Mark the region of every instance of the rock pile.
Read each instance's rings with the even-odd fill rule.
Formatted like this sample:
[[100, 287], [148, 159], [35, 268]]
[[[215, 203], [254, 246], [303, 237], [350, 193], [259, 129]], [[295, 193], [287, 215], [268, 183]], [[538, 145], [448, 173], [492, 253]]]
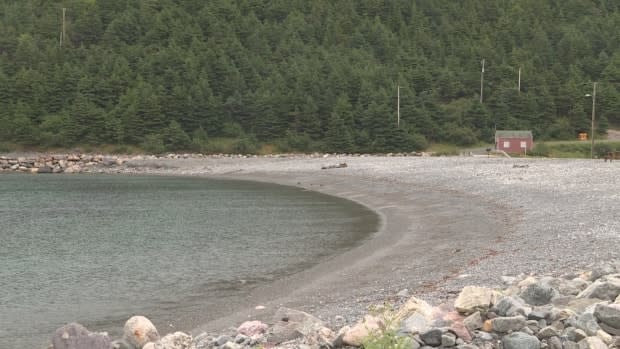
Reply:
[[534, 276], [502, 277], [508, 287], [500, 290], [471, 286], [464, 287], [454, 302], [433, 306], [418, 298], [412, 297], [395, 311], [381, 304], [379, 312], [367, 315], [357, 323], [345, 326], [335, 332], [319, 319], [304, 312], [286, 308], [279, 308], [270, 326], [259, 321], [248, 321], [224, 334], [214, 335], [203, 333], [195, 337], [181, 332], [172, 333], [161, 338], [152, 323], [144, 317], [136, 316], [126, 322], [123, 339], [113, 341], [104, 333], [91, 333], [79, 324], [70, 324], [57, 330], [52, 341], [52, 349], [74, 348], [79, 349], [198, 349], [295, 348], [305, 349], [372, 346], [371, 341], [385, 343], [380, 347], [395, 348], [397, 343], [413, 349], [449, 348], [462, 349], [591, 349], [620, 348], [620, 262], [610, 262], [601, 264], [586, 272], [555, 277], [538, 277]]
[[14, 157], [0, 156], [0, 172], [5, 171], [36, 173], [75, 173], [84, 172], [95, 167], [107, 167], [120, 165], [124, 163], [127, 159], [116, 156], [90, 155], [84, 154], [70, 154], [66, 155], [41, 155], [34, 157]]

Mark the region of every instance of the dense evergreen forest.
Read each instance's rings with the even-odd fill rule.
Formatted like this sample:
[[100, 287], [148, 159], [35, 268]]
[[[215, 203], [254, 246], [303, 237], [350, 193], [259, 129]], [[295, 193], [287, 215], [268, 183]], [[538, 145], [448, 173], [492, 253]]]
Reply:
[[[620, 3], [616, 0], [133, 0], [0, 0], [0, 142], [47, 147], [112, 144], [141, 146], [151, 151], [176, 150], [218, 151], [216, 139], [234, 139], [235, 151], [255, 152], [257, 144], [271, 144], [281, 151], [385, 152], [419, 150], [434, 142], [468, 145], [491, 140], [494, 129], [530, 129], [538, 139], [574, 139], [579, 131], [589, 131], [593, 81], [597, 81], [596, 110], [599, 132], [620, 121]], [[397, 92], [400, 85], [400, 124], [397, 124]], [[481, 94], [482, 59], [485, 63], [483, 89]]]

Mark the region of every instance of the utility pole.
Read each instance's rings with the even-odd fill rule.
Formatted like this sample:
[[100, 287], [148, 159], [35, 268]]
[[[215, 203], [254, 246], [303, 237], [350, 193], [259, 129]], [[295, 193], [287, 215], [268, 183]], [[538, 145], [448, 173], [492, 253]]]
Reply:
[[518, 74], [518, 91], [520, 94], [521, 86], [521, 67], [519, 67]]
[[62, 29], [60, 37], [60, 47], [62, 47], [65, 40], [66, 31], [66, 27], [65, 22], [66, 24], [66, 8], [62, 8]]
[[482, 64], [481, 75], [480, 93], [480, 102], [482, 105], [483, 101], [483, 87], [484, 75], [484, 71], [485, 59], [482, 59], [481, 64]]
[[595, 128], [595, 115], [596, 95], [596, 90], [597, 82], [593, 82], [592, 103], [591, 127], [591, 157], [593, 160], [594, 148]]
[[399, 128], [400, 124], [400, 87], [398, 84], [397, 89], [397, 128]]

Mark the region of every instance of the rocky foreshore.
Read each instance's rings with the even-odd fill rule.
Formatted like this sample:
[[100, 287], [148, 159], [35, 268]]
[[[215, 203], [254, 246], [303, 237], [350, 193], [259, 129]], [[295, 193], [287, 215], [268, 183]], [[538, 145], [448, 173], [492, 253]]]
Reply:
[[412, 297], [397, 307], [387, 304], [378, 304], [356, 323], [342, 324], [337, 328], [330, 328], [321, 320], [305, 312], [282, 307], [276, 313], [272, 322], [268, 324], [257, 320], [247, 321], [222, 333], [202, 333], [194, 337], [180, 331], [161, 337], [154, 325], [144, 316], [134, 316], [125, 323], [123, 338], [114, 341], [105, 333], [94, 333], [75, 323], [59, 328], [53, 335], [51, 349], [204, 349], [289, 348], [309, 349], [320, 348], [361, 347], [368, 349], [390, 348], [409, 349], [451, 348], [462, 349], [599, 349], [620, 347], [620, 261], [612, 261], [598, 264], [583, 272], [567, 273], [558, 277], [525, 275], [501, 277], [506, 287], [497, 289], [469, 285], [463, 288], [455, 299], [434, 307], [422, 299]]
[[[347, 156], [362, 157], [373, 156], [368, 154], [325, 154], [321, 153], [303, 154], [279, 154], [267, 155], [223, 154], [208, 154], [195, 153], [177, 154], [173, 153], [162, 155], [113, 155], [73, 153], [71, 154], [40, 154], [28, 156], [18, 156], [0, 155], [0, 172], [49, 173], [68, 173], [99, 172], [103, 169], [117, 167], [132, 161], [166, 160], [181, 159], [200, 159], [211, 158], [215, 159], [228, 158], [256, 158], [260, 157], [269, 158], [327, 158], [331, 156]], [[413, 153], [391, 153], [381, 155], [386, 157], [407, 156], [427, 156], [428, 154], [415, 152]]]

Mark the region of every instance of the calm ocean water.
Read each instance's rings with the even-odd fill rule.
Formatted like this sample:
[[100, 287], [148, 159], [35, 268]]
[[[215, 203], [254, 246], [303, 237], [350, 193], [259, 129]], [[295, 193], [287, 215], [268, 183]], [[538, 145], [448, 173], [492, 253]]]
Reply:
[[0, 175], [0, 343], [8, 348], [42, 348], [57, 327], [76, 320], [92, 330], [120, 331], [126, 319], [135, 314], [147, 315], [158, 327], [167, 326], [189, 331], [182, 326], [196, 325], [223, 311], [230, 311], [255, 287], [311, 266], [322, 258], [350, 248], [376, 230], [378, 221], [375, 214], [355, 203], [296, 188], [249, 182], [215, 180], [198, 178], [94, 175], [11, 175]]

